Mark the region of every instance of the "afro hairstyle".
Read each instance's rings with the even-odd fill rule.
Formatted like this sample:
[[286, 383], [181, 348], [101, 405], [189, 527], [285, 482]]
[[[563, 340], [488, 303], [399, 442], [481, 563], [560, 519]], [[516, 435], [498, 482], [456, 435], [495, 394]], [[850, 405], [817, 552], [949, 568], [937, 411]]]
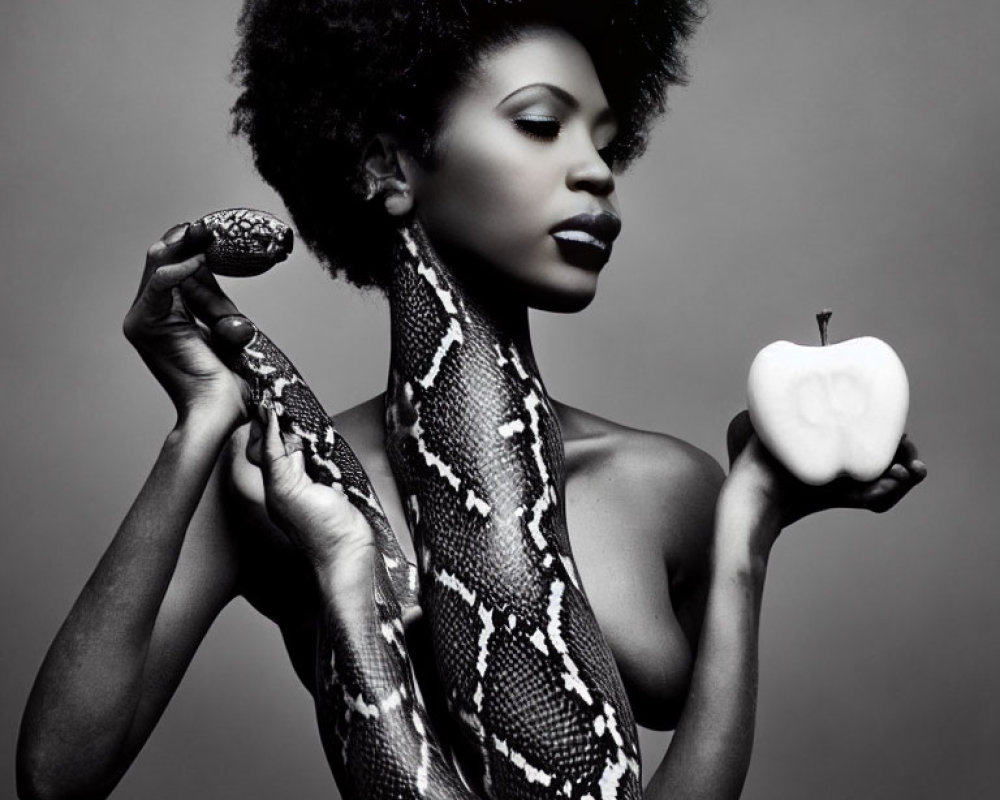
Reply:
[[361, 187], [363, 157], [377, 134], [392, 134], [420, 158], [432, 158], [434, 133], [449, 93], [475, 68], [478, 59], [492, 47], [515, 38], [520, 27], [539, 24], [563, 28], [580, 40], [589, 52], [620, 127], [610, 153], [619, 171], [642, 153], [652, 121], [664, 110], [667, 86], [686, 81], [683, 46], [703, 14], [700, 0], [396, 0], [247, 0], [238, 24], [240, 43], [233, 62], [233, 78], [242, 90], [232, 110], [234, 133], [247, 138], [259, 173], [281, 195], [302, 238], [333, 276], [342, 275], [355, 286], [386, 288], [390, 275], [394, 224], [378, 202], [368, 202]]

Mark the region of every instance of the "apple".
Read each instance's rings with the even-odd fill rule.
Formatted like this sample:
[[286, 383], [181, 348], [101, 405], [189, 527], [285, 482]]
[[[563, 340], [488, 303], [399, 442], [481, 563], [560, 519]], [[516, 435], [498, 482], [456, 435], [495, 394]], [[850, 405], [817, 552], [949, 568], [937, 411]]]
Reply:
[[827, 333], [831, 311], [825, 310], [818, 314], [822, 346], [804, 346], [781, 340], [762, 348], [751, 365], [747, 386], [748, 409], [752, 423], [764, 446], [797, 478], [808, 485], [823, 485], [842, 475], [862, 481], [872, 481], [881, 475], [891, 464], [904, 431], [908, 409], [909, 389], [905, 368], [891, 346], [874, 337], [861, 337], [829, 345]]

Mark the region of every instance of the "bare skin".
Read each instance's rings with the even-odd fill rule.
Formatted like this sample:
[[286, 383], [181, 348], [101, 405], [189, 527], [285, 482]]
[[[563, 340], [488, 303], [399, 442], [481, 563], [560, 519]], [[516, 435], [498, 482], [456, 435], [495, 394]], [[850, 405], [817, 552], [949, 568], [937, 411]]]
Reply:
[[[103, 797], [110, 793], [150, 734], [211, 623], [226, 605], [240, 595], [280, 627], [294, 669], [315, 695], [317, 619], [350, 612], [365, 594], [362, 564], [371, 554], [371, 536], [342, 495], [304, 480], [290, 453], [264, 459], [265, 475], [247, 459], [249, 435], [245, 386], [213, 355], [203, 327], [236, 310], [204, 267], [205, 231], [178, 225], [149, 249], [137, 299], [125, 319], [125, 333], [175, 404], [177, 418], [147, 481], [51, 646], [25, 709], [18, 752], [19, 791], [24, 798]], [[758, 617], [768, 557], [780, 530], [806, 514], [839, 505], [884, 510], [898, 502], [927, 472], [905, 440], [892, 467], [878, 481], [813, 490], [795, 483], [766, 453], [750, 430], [735, 430], [729, 476], [707, 455], [676, 438], [628, 429], [564, 405], [556, 405], [565, 436], [568, 523], [575, 557], [597, 618], [613, 650], [640, 724], [676, 730], [662, 765], [647, 764], [649, 798], [735, 798], [740, 792], [751, 752], [756, 688]], [[416, 164], [384, 147], [376, 173], [390, 178], [386, 212], [400, 215], [424, 208], [439, 238], [489, 272], [511, 297], [526, 296], [544, 306], [582, 307], [593, 296], [597, 277], [561, 260], [548, 232], [553, 223], [570, 214], [614, 208], [614, 180], [600, 153], [613, 135], [599, 83], [584, 49], [563, 33], [538, 31], [490, 56], [490, 66], [454, 101], [449, 126], [470, 133], [454, 139], [441, 172], [422, 173]], [[335, 417], [372, 480], [404, 547], [413, 554], [382, 445], [381, 399], [376, 398]], [[488, 264], [475, 253], [479, 237], [458, 240], [475, 221], [517, 220], [510, 260]], [[523, 136], [517, 123], [526, 113], [559, 119], [561, 134]], [[522, 93], [542, 79], [574, 97], [569, 105], [547, 89]], [[416, 625], [409, 643], [418, 662], [423, 639]], [[462, 217], [469, 208], [484, 202], [491, 213]], [[455, 213], [445, 213], [459, 192], [463, 199]], [[514, 89], [517, 104], [496, 103]], [[442, 184], [450, 158], [457, 173]], [[518, 271], [527, 259], [539, 269]], [[514, 168], [525, 180], [508, 180]]]
[[[715, 499], [724, 474], [713, 459], [693, 447], [670, 437], [630, 429], [561, 404], [556, 405], [565, 436], [567, 513], [573, 551], [596, 616], [614, 652], [641, 725], [661, 730], [672, 728], [686, 692], [697, 638]], [[303, 629], [304, 650], [289, 649], [301, 677], [312, 673], [312, 619], [302, 617], [303, 608], [289, 608], [284, 612], [299, 619], [282, 621], [278, 598], [288, 598], [287, 586], [306, 565], [282, 532], [268, 524], [261, 473], [243, 455], [249, 431], [242, 428], [233, 438], [230, 454], [241, 517], [250, 523], [239, 536], [245, 542], [250, 532], [254, 544], [243, 551], [252, 555], [241, 571], [240, 591], [260, 610], [288, 630]], [[408, 557], [413, 560], [413, 548], [383, 445], [382, 400], [381, 395], [334, 417], [365, 468]], [[275, 562], [288, 571], [287, 581], [275, 574]]]
[[[289, 504], [273, 486], [266, 498], [259, 470], [245, 459], [249, 432], [242, 383], [219, 363], [184, 308], [207, 322], [234, 309], [204, 270], [198, 234], [175, 228], [150, 250], [141, 291], [125, 323], [128, 334], [177, 405], [178, 418], [140, 494], [60, 630], [40, 670], [23, 718], [18, 755], [19, 790], [23, 797], [105, 797], [112, 791], [156, 724], [207, 629], [228, 602], [241, 595], [281, 628], [291, 661], [307, 689], [314, 691], [315, 621], [324, 608], [337, 608], [341, 580], [328, 581], [331, 565], [353, 562], [334, 546], [323, 559], [312, 557], [336, 531], [353, 531], [354, 521], [313, 515], [308, 504], [279, 514], [292, 538], [270, 521], [276, 503]], [[885, 478], [868, 485], [841, 487], [835, 496], [792, 485], [752, 437], [728, 476], [704, 453], [671, 437], [631, 430], [559, 404], [566, 441], [568, 517], [576, 559], [599, 622], [612, 647], [642, 725], [677, 729], [667, 758], [651, 779], [649, 797], [737, 797], [749, 762], [756, 683], [757, 617], [769, 550], [781, 528], [803, 514], [836, 504], [887, 509], [927, 474], [911, 445], [904, 446]], [[381, 443], [380, 399], [376, 398], [335, 417], [376, 486], [405, 547], [410, 547]], [[420, 658], [419, 636], [413, 645], [415, 660]]]

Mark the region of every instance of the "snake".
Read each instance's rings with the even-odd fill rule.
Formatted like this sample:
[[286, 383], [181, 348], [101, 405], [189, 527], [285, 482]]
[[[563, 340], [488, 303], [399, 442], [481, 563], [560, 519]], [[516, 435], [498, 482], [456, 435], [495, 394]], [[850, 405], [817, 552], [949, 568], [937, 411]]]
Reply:
[[[635, 800], [642, 795], [637, 729], [615, 661], [589, 604], [572, 555], [566, 524], [563, 445], [559, 422], [531, 354], [519, 347], [482, 298], [471, 291], [441, 262], [418, 221], [400, 225], [389, 297], [392, 341], [385, 414], [385, 446], [417, 555], [417, 565], [408, 563], [364, 469], [291, 361], [254, 323], [240, 315], [222, 318], [213, 327], [213, 343], [226, 364], [247, 383], [253, 401], [273, 408], [282, 434], [301, 441], [309, 477], [343, 492], [371, 525], [380, 557], [373, 561], [372, 604], [355, 619], [324, 620], [318, 706], [330, 724], [320, 726], [336, 781], [346, 797], [526, 800]], [[289, 227], [267, 212], [233, 208], [201, 219], [215, 237], [206, 259], [213, 272], [234, 276], [258, 274], [289, 255], [292, 239]], [[428, 623], [436, 673], [456, 735], [446, 743], [438, 738], [416, 685], [404, 635], [403, 614], [419, 606]]]

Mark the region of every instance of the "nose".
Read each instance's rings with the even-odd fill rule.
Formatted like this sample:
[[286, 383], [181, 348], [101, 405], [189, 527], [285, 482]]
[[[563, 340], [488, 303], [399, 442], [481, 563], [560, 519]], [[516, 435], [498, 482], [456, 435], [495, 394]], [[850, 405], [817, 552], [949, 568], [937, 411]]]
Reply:
[[594, 145], [588, 141], [586, 145], [586, 152], [580, 154], [579, 159], [567, 170], [567, 184], [573, 191], [586, 191], [602, 198], [613, 193], [615, 189], [614, 175], [611, 168]]

